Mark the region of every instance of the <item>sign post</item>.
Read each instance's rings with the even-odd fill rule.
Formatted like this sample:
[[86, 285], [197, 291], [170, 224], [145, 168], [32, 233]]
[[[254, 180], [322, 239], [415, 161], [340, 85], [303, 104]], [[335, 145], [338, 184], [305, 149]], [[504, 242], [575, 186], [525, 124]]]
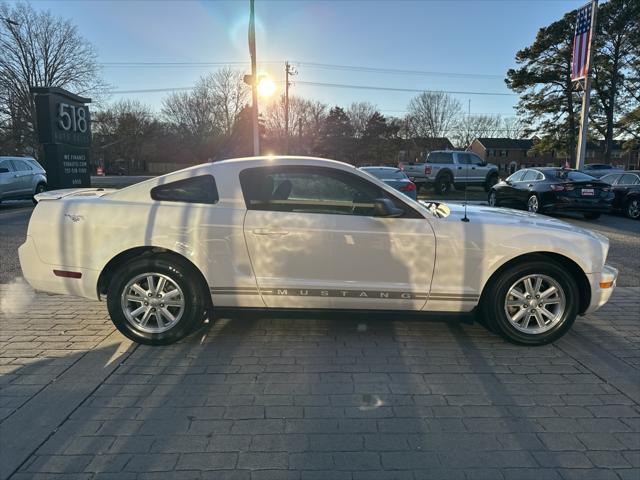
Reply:
[[89, 110], [87, 105], [91, 99], [78, 96], [61, 88], [51, 87], [31, 87], [30, 91], [35, 97], [38, 138], [44, 149], [44, 159], [43, 166], [47, 173], [47, 182], [49, 190], [55, 189], [90, 186], [90, 174], [89, 149], [91, 142], [91, 130]]

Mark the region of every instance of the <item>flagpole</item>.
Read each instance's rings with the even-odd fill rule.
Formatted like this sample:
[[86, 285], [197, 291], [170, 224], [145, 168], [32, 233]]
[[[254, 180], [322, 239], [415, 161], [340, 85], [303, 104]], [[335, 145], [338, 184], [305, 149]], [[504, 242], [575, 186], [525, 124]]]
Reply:
[[576, 162], [576, 169], [579, 170], [583, 167], [585, 157], [588, 133], [588, 117], [590, 105], [591, 79], [591, 67], [593, 52], [592, 46], [595, 34], [597, 14], [598, 0], [592, 0], [591, 17], [591, 21], [589, 53], [586, 68], [586, 73], [584, 81], [584, 88], [581, 111], [581, 120], [578, 140]]
[[257, 74], [256, 55], [255, 30], [254, 0], [250, 0], [250, 16], [248, 38], [249, 36], [249, 47], [251, 59], [251, 79], [252, 101], [252, 113], [253, 135], [253, 139], [254, 155], [259, 157], [260, 153], [259, 124], [258, 103], [257, 86], [258, 78]]

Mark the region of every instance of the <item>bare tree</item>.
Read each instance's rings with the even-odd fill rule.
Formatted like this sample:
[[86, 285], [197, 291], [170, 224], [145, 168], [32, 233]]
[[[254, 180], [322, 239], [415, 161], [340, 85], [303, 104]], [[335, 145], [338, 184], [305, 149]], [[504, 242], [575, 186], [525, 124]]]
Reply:
[[34, 130], [35, 120], [35, 106], [28, 88], [37, 86], [58, 87], [67, 89], [81, 95], [94, 94], [104, 89], [105, 85], [101, 79], [96, 53], [92, 45], [78, 33], [77, 27], [67, 20], [54, 16], [49, 12], [41, 12], [34, 10], [27, 2], [10, 5], [2, 2], [0, 9], [0, 124], [4, 126], [7, 148], [16, 152], [35, 151], [38, 146]]
[[162, 111], [164, 118], [178, 130], [183, 136], [198, 139], [220, 135], [229, 135], [238, 116], [248, 99], [248, 87], [243, 83], [241, 72], [226, 68], [200, 78], [193, 90], [189, 92], [180, 92], [171, 94], [163, 100]]
[[354, 131], [354, 137], [361, 138], [365, 131], [368, 121], [377, 110], [376, 106], [368, 102], [355, 102], [350, 105], [346, 111]]
[[413, 132], [418, 136], [427, 137], [444, 137], [451, 133], [453, 127], [459, 119], [462, 109], [460, 102], [444, 92], [423, 92], [411, 100], [408, 106], [409, 115], [411, 119]]
[[500, 116], [486, 115], [470, 115], [463, 116], [453, 132], [452, 137], [455, 144], [460, 148], [466, 149], [476, 137], [488, 137], [499, 136], [501, 128], [502, 120]]
[[144, 170], [146, 163], [150, 160], [157, 160], [161, 155], [166, 155], [168, 146], [164, 140], [166, 136], [163, 125], [156, 119], [149, 107], [136, 100], [121, 100], [93, 114], [93, 131], [94, 141], [92, 147], [95, 159], [101, 159], [104, 164], [125, 160], [127, 172]]
[[501, 135], [500, 136], [508, 138], [517, 139], [522, 138], [525, 134], [525, 126], [520, 118], [513, 116], [515, 117], [507, 117], [503, 118], [502, 123]]
[[233, 128], [235, 122], [240, 112], [247, 104], [250, 92], [248, 87], [243, 80], [243, 75], [241, 71], [228, 68], [223, 68], [202, 78], [200, 82], [202, 88], [210, 92], [211, 97], [214, 104], [214, 111], [215, 123], [224, 135], [230, 134]]

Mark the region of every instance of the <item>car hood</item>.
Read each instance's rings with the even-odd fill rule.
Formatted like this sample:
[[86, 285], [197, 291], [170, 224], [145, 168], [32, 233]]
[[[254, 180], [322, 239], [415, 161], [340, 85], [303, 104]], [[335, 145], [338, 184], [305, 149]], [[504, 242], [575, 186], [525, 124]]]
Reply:
[[[544, 215], [514, 209], [475, 205], [467, 205], [467, 216], [471, 222], [475, 221], [490, 225], [510, 226], [521, 229], [529, 228], [533, 228], [538, 231], [542, 230], [546, 230], [550, 232], [569, 232], [583, 235], [608, 243], [607, 237], [593, 231], [575, 226], [564, 221]], [[447, 218], [448, 221], [458, 221], [464, 217], [464, 204], [446, 204], [451, 212]]]

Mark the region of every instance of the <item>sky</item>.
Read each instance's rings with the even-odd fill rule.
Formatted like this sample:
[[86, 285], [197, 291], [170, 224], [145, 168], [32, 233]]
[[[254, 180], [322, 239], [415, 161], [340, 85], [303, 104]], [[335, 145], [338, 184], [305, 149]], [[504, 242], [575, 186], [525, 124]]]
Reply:
[[[356, 101], [370, 101], [386, 116], [403, 116], [415, 92], [367, 89], [303, 84], [305, 82], [412, 90], [442, 90], [461, 93], [453, 94], [471, 114], [497, 114], [513, 117], [517, 98], [504, 84], [505, 71], [515, 66], [515, 52], [533, 42], [538, 30], [583, 4], [585, 0], [472, 0], [374, 1], [255, 0], [258, 69], [272, 76], [281, 94], [284, 87], [284, 60], [290, 61], [298, 71], [290, 94], [343, 106]], [[182, 0], [34, 0], [32, 6], [71, 20], [78, 25], [80, 33], [97, 48], [105, 79], [113, 92], [192, 87], [201, 75], [219, 68], [215, 65], [188, 65], [192, 63], [231, 63], [233, 67], [249, 71], [247, 37], [249, 0], [223, 1]], [[167, 92], [112, 93], [108, 99], [136, 98], [158, 111]], [[391, 70], [392, 72], [370, 71], [365, 68]], [[471, 93], [498, 93], [503, 95], [480, 95]], [[164, 64], [151, 66], [144, 63]]]

